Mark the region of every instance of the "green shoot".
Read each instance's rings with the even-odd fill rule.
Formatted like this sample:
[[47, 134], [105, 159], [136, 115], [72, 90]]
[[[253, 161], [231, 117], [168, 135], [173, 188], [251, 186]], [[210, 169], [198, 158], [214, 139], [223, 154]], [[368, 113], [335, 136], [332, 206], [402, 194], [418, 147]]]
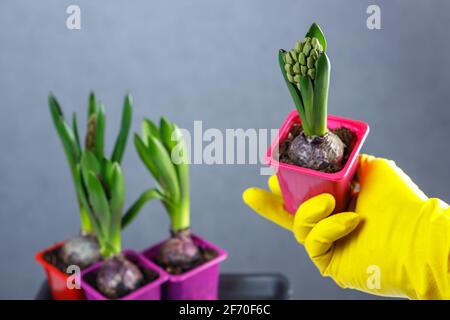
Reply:
[[297, 42], [294, 48], [290, 51], [279, 50], [278, 59], [282, 73], [299, 115], [301, 119], [304, 132], [307, 136], [322, 136], [326, 134], [327, 130], [327, 107], [330, 72], [330, 63], [326, 54], [327, 44], [326, 39], [322, 31], [318, 25], [313, 22], [303, 42]]
[[[55, 127], [62, 144], [67, 159], [74, 183], [76, 183], [77, 171], [77, 166], [80, 165], [81, 155], [86, 149], [95, 154], [98, 161], [102, 162], [104, 157], [105, 116], [105, 112], [103, 104], [97, 101], [94, 93], [92, 92], [89, 97], [88, 110], [88, 127], [86, 135], [84, 151], [81, 145], [79, 134], [76, 114], [73, 113], [71, 126], [68, 125], [61, 108], [53, 93], [49, 95], [49, 105], [52, 118]], [[122, 114], [121, 126], [111, 157], [111, 161], [120, 163], [124, 152], [130, 127], [132, 114], [132, 100], [131, 95], [127, 94], [125, 98]], [[80, 215], [82, 233], [93, 233], [94, 231], [88, 216], [88, 208], [85, 208], [78, 188], [76, 188]]]
[[[142, 124], [142, 138], [135, 134], [134, 141], [136, 149], [142, 161], [158, 183], [158, 188], [154, 189], [150, 189], [143, 193], [136, 204], [136, 209], [139, 210], [146, 201], [153, 199], [160, 199], [167, 211], [171, 221], [171, 227], [174, 232], [190, 227], [190, 209], [189, 186], [189, 166], [187, 160], [187, 148], [180, 130], [177, 126], [165, 118], [161, 118], [159, 127], [148, 119], [145, 119]], [[124, 226], [130, 223], [136, 214], [132, 207], [126, 214], [123, 219]]]
[[124, 178], [119, 163], [104, 159], [99, 161], [95, 154], [88, 150], [86, 150], [82, 153], [80, 162], [76, 165], [75, 172], [75, 184], [81, 203], [85, 209], [93, 231], [99, 241], [101, 255], [106, 259], [121, 252], [121, 221], [125, 196], [125, 191]]

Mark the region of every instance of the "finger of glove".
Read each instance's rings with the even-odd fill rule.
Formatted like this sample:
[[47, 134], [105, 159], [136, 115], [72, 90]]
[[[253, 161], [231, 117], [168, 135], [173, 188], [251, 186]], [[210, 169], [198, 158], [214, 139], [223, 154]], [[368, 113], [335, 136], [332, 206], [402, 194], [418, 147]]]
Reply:
[[282, 227], [292, 232], [293, 220], [293, 215], [286, 211], [284, 208], [283, 198], [265, 190], [257, 188], [250, 188], [245, 190], [243, 194], [243, 199], [245, 203], [257, 213], [265, 218]]
[[[353, 212], [345, 212], [343, 213], [335, 214], [319, 222], [311, 231], [305, 241], [305, 247], [309, 255], [313, 261], [317, 262], [324, 261], [320, 259], [329, 252], [335, 241], [336, 241], [344, 237], [353, 231], [357, 226], [359, 222], [359, 216]], [[325, 266], [319, 266], [319, 269], [323, 268]]]
[[268, 180], [268, 186], [272, 193], [273, 193], [276, 195], [281, 196], [281, 191], [277, 177], [274, 175], [272, 175]]
[[294, 223], [293, 232], [295, 237], [299, 243], [303, 244], [308, 235], [312, 229], [318, 222], [327, 217], [332, 213], [335, 207], [335, 201], [334, 197], [330, 194], [325, 193], [314, 197], [308, 200], [301, 204], [297, 211], [294, 219]]

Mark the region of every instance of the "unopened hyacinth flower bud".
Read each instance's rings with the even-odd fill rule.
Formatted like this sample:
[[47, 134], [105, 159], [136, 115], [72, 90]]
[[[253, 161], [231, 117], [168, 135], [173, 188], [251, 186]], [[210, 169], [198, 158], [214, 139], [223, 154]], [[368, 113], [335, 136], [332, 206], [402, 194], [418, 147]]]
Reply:
[[287, 75], [288, 81], [298, 86], [299, 88], [300, 76], [304, 76], [308, 75], [314, 81], [316, 73], [315, 68], [316, 61], [321, 53], [323, 52], [323, 48], [317, 38], [306, 37], [303, 42], [297, 41], [294, 47], [291, 51], [285, 52], [284, 58], [286, 75]]

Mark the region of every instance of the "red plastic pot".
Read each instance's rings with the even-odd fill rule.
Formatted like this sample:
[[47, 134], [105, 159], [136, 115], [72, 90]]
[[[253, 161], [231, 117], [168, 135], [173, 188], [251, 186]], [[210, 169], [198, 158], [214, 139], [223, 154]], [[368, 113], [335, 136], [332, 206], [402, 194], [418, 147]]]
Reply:
[[70, 275], [65, 273], [61, 271], [53, 265], [47, 262], [44, 258], [44, 254], [49, 251], [56, 249], [64, 244], [64, 242], [59, 242], [44, 250], [37, 253], [35, 257], [36, 261], [42, 265], [45, 271], [47, 278], [49, 287], [52, 295], [55, 300], [85, 300], [84, 290], [80, 289], [69, 289], [67, 286], [67, 280]]
[[[168, 277], [167, 273], [155, 264], [147, 259], [143, 257], [143, 255], [132, 250], [124, 250], [123, 253], [126, 257], [139, 266], [139, 267], [155, 271], [159, 274], [158, 278], [125, 296], [116, 300], [161, 300], [161, 285], [166, 282]], [[89, 267], [82, 271], [82, 287], [88, 300], [109, 300], [103, 294], [89, 284], [85, 279], [86, 275], [99, 269], [103, 262], [99, 262]]]
[[[192, 235], [193, 240], [196, 245], [205, 249], [211, 249], [217, 252], [217, 256], [213, 259], [189, 271], [179, 275], [174, 275], [168, 274], [168, 280], [163, 286], [163, 299], [168, 300], [218, 300], [218, 294], [219, 277], [220, 267], [220, 263], [227, 258], [227, 252], [215, 245], [195, 235]], [[151, 261], [155, 261], [160, 247], [164, 242], [163, 241], [143, 251], [143, 255]]]
[[369, 132], [369, 127], [367, 123], [331, 115], [328, 115], [327, 121], [329, 130], [341, 127], [347, 128], [354, 132], [356, 136], [356, 141], [353, 149], [343, 169], [335, 173], [325, 173], [277, 161], [279, 142], [282, 142], [288, 135], [293, 125], [301, 122], [296, 110], [290, 112], [283, 124], [277, 136], [268, 150], [266, 156], [266, 163], [275, 168], [286, 210], [294, 214], [301, 203], [321, 193], [329, 193], [333, 195], [336, 201], [336, 205], [335, 212], [341, 212], [345, 210], [350, 199], [351, 192], [350, 185], [358, 165], [358, 158], [360, 150]]

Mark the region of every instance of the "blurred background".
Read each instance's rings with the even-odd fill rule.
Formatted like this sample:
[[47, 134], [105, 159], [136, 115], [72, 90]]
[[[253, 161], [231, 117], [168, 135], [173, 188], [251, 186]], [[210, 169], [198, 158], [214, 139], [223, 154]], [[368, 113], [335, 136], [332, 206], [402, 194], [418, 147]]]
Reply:
[[[277, 63], [278, 48], [291, 48], [296, 40], [302, 38], [313, 20], [321, 25], [328, 39], [332, 70], [329, 103], [330, 113], [369, 122], [371, 130], [363, 152], [394, 159], [428, 195], [450, 201], [449, 190], [450, 172], [448, 168], [450, 126], [449, 90], [450, 74], [450, 2], [442, 0], [431, 1], [260, 1], [256, 0], [190, 1], [133, 1], [43, 0], [39, 1], [3, 0], [0, 5], [0, 269], [0, 298], [33, 298], [44, 277], [43, 269], [34, 261], [34, 254], [53, 243], [75, 235], [79, 226], [75, 194], [66, 160], [49, 115], [47, 100], [49, 91], [54, 92], [67, 115], [76, 110], [84, 130], [88, 92], [93, 89], [105, 103], [107, 111], [107, 151], [111, 149], [119, 124], [124, 94], [130, 90], [135, 101], [133, 131], [139, 130], [143, 115], [155, 120], [164, 115], [186, 129], [192, 129], [194, 120], [203, 120], [203, 128], [279, 128], [287, 113], [294, 108]], [[241, 200], [241, 192], [249, 186], [265, 186], [267, 177], [259, 175], [260, 165], [192, 165], [191, 170], [192, 200], [192, 225], [195, 232], [220, 245], [229, 252], [229, 258], [223, 265], [223, 272], [277, 272], [288, 276], [293, 288], [294, 298], [317, 299], [376, 298], [356, 291], [339, 289], [331, 279], [321, 277], [301, 246], [297, 245], [292, 235], [269, 223], [250, 211]], [[142, 249], [168, 236], [168, 220], [161, 205], [156, 202], [147, 205], [138, 219], [123, 235], [124, 247]], [[130, 142], [123, 163], [127, 186], [127, 203], [131, 203], [141, 191], [153, 185], [153, 180], [138, 158]], [[381, 7], [381, 31], [366, 28], [367, 6], [375, 3]], [[81, 7], [81, 30], [68, 30], [66, 9], [71, 3]]]

